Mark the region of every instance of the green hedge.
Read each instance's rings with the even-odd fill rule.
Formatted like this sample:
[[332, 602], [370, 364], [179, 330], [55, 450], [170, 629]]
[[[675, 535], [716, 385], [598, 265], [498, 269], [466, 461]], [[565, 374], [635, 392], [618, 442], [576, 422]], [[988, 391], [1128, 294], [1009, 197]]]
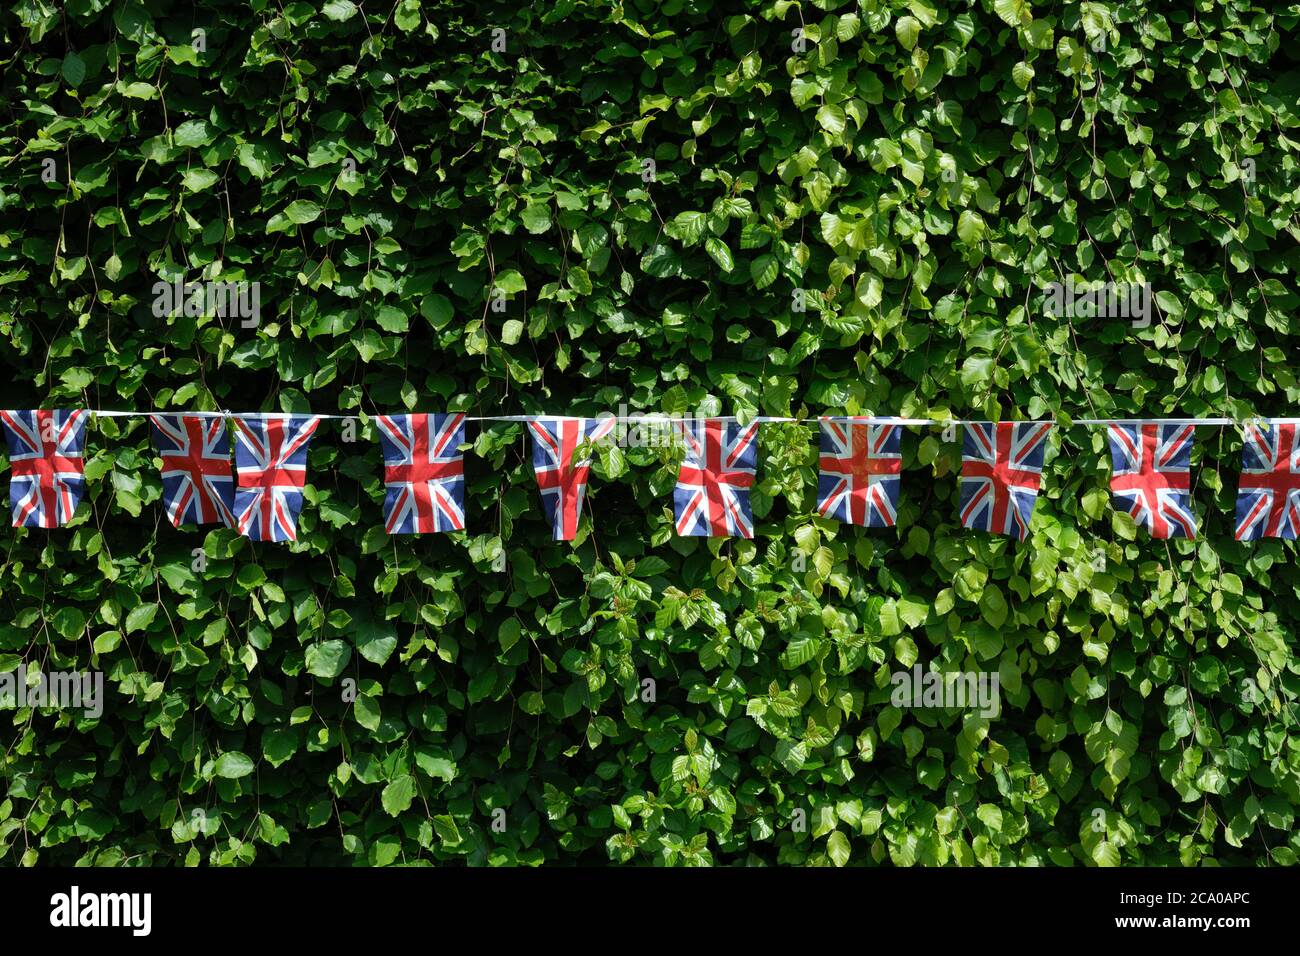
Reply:
[[[815, 2], [423, 3], [16, 0], [0, 15], [3, 79], [0, 130], [0, 406], [594, 413], [608, 409], [807, 415], [836, 411], [989, 418], [1297, 414], [1297, 7], [1245, 3]], [[753, 541], [676, 538], [671, 521], [674, 451], [634, 447], [601, 452], [577, 542], [550, 541], [520, 425], [470, 426], [467, 533], [390, 540], [381, 529], [381, 452], [368, 420], [351, 443], [333, 422], [316, 438], [299, 542], [275, 546], [167, 524], [145, 421], [101, 418], [91, 427], [88, 496], [70, 529], [0, 531], [0, 664], [104, 671], [110, 693], [104, 715], [3, 710], [0, 862], [125, 864], [374, 863], [1294, 864], [1297, 852], [1300, 565], [1293, 542], [1234, 543], [1231, 521], [1241, 443], [1236, 429], [1202, 429], [1193, 467], [1200, 540], [1153, 542], [1110, 506], [1104, 435], [1082, 426], [1057, 428], [1028, 542], [960, 530], [955, 517], [959, 448], [933, 427], [908, 433], [898, 529], [872, 532], [813, 519], [817, 454], [807, 425], [764, 426]], [[890, 674], [917, 664], [1000, 675], [1002, 715], [891, 707]], [[1151, 283], [1151, 324], [1046, 314], [1044, 287], [1075, 278]], [[202, 279], [260, 282], [262, 320], [154, 315], [154, 282]]]

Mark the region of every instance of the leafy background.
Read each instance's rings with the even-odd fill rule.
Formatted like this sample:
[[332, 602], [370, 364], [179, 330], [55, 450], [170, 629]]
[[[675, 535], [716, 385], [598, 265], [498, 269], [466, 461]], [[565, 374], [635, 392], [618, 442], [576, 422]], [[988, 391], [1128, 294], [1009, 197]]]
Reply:
[[[596, 412], [608, 409], [809, 415], [832, 411], [992, 417], [1296, 414], [1297, 109], [1296, 4], [805, 2], [378, 2], [196, 3], [19, 0], [0, 14], [3, 122], [0, 127], [0, 348], [3, 406], [373, 411]], [[145, 422], [97, 419], [89, 433], [88, 496], [70, 529], [0, 531], [0, 665], [103, 670], [109, 687], [104, 716], [4, 710], [0, 860], [26, 864], [472, 863], [799, 864], [1294, 864], [1300, 784], [1295, 543], [1235, 544], [1230, 530], [1241, 439], [1236, 429], [1202, 429], [1193, 467], [1201, 540], [1152, 542], [1109, 506], [1103, 436], [1086, 426], [1057, 428], [1030, 540], [1020, 544], [956, 527], [956, 446], [933, 427], [909, 433], [898, 529], [872, 532], [814, 520], [815, 450], [808, 426], [764, 426], [753, 542], [675, 538], [670, 512], [675, 452], [637, 447], [602, 451], [577, 542], [550, 541], [518, 424], [470, 430], [467, 534], [390, 540], [381, 529], [380, 449], [367, 422], [350, 443], [333, 422], [315, 439], [300, 541], [275, 547], [167, 524]], [[891, 708], [889, 676], [913, 665], [1000, 673], [1002, 716]], [[1043, 287], [1073, 274], [1080, 280], [1148, 281], [1155, 291], [1151, 326], [1044, 314]], [[263, 322], [152, 315], [156, 280], [260, 281]]]

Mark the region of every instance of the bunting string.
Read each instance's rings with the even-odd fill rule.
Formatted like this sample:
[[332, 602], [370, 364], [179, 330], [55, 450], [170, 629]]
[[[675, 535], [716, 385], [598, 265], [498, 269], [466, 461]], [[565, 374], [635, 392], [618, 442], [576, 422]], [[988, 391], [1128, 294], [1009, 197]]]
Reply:
[[[760, 425], [817, 423], [819, 443], [817, 515], [868, 528], [897, 524], [903, 473], [901, 433], [905, 426], [943, 426], [945, 442], [961, 427], [958, 519], [963, 527], [1023, 540], [1029, 536], [1050, 434], [1064, 423], [1045, 419], [1010, 421], [866, 415], [774, 416], [685, 416], [651, 411], [583, 417], [535, 414], [471, 416], [464, 412], [345, 414], [298, 412], [148, 411], [76, 409], [0, 411], [0, 427], [8, 447], [13, 525], [54, 529], [70, 523], [85, 493], [86, 425], [90, 418], [147, 418], [161, 466], [162, 504], [174, 526], [222, 524], [255, 541], [295, 541], [308, 478], [308, 448], [322, 420], [373, 420], [384, 453], [385, 527], [390, 534], [418, 534], [465, 530], [465, 422], [525, 423], [532, 442], [534, 471], [543, 506], [556, 541], [577, 537], [592, 460], [591, 447], [609, 438], [617, 424], [670, 426], [686, 446], [673, 495], [674, 528], [679, 536], [754, 537], [751, 491], [758, 479]], [[1069, 419], [1063, 424], [1105, 428], [1112, 464], [1110, 486], [1113, 504], [1153, 538], [1196, 538], [1199, 528], [1192, 497], [1191, 461], [1197, 426], [1243, 426], [1235, 538], [1300, 538], [1300, 418], [1185, 418]]]
[[[663, 413], [632, 413], [626, 414], [598, 413], [581, 417], [632, 423], [706, 421], [811, 424], [824, 421], [846, 421], [913, 426], [973, 425], [987, 423], [988, 419], [905, 417], [870, 415], [821, 415], [812, 417], [697, 415], [682, 416]], [[330, 414], [306, 411], [284, 412], [255, 412], [168, 410], [124, 410], [86, 409], [92, 416], [110, 418], [147, 418], [153, 416], [173, 416], [260, 419], [300, 416], [324, 420], [347, 420], [363, 417], [374, 418], [385, 413]], [[1248, 418], [1212, 417], [1074, 418], [1069, 420], [1071, 425], [1150, 424], [1208, 426], [1235, 426], [1267, 421], [1282, 424], [1300, 424], [1300, 418], [1260, 416]], [[576, 416], [548, 413], [474, 416], [465, 413], [464, 422], [529, 422], [544, 419], [562, 419]], [[1053, 419], [1017, 419], [1016, 424], [1059, 424]]]

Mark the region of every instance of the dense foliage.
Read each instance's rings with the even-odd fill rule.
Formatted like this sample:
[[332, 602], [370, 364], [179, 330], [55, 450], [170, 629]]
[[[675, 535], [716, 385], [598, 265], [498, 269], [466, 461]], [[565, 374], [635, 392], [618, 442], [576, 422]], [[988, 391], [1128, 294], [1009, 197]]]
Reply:
[[[0, 407], [263, 409], [358, 414], [356, 436], [328, 422], [314, 443], [299, 542], [256, 546], [226, 530], [172, 529], [161, 510], [158, 463], [143, 419], [96, 419], [89, 434], [88, 495], [70, 529], [0, 531], [0, 666], [105, 672], [105, 713], [2, 710], [0, 859], [7, 863], [493, 863], [1294, 864], [1297, 854], [1300, 567], [1294, 542], [1235, 543], [1231, 532], [1241, 433], [1203, 427], [1192, 465], [1200, 539], [1153, 542], [1110, 505], [1104, 436], [1070, 417], [1297, 414], [1298, 7], [1227, 0], [1131, 4], [867, 0], [455, 2], [15, 0], [0, 15]], [[577, 542], [550, 541], [521, 425], [469, 426], [467, 534], [388, 538], [374, 410], [591, 413], [627, 409], [801, 416], [835, 412], [1058, 419], [1029, 541], [963, 531], [956, 520], [958, 444], [936, 427], [909, 430], [898, 529], [865, 531], [813, 518], [817, 452], [809, 425], [763, 426], [754, 541], [677, 538], [670, 499], [679, 450], [617, 446], [600, 451]], [[892, 707], [890, 674], [916, 665], [1000, 675], [1002, 714]], [[1151, 323], [1048, 314], [1044, 289], [1069, 279], [1152, 285]], [[155, 314], [156, 281], [260, 282], [261, 319]]]

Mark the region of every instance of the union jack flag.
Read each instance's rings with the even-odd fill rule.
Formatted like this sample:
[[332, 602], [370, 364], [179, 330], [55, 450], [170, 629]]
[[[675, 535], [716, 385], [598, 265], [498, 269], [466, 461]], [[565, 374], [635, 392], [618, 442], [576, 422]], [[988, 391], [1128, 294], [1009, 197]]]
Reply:
[[230, 446], [225, 419], [219, 416], [167, 415], [150, 415], [155, 446], [162, 460], [163, 503], [172, 525], [221, 523], [228, 527], [235, 527], [233, 510], [234, 482], [230, 460]]
[[582, 442], [596, 442], [607, 436], [613, 429], [617, 419], [610, 417], [596, 418], [545, 417], [529, 420], [528, 425], [533, 438], [534, 469], [542, 496], [544, 509], [552, 526], [555, 540], [571, 540], [575, 537], [584, 499], [591, 461], [590, 457], [575, 461], [575, 451]]
[[1266, 537], [1296, 539], [1300, 534], [1300, 427], [1296, 423], [1272, 421], [1248, 425], [1243, 448], [1243, 464], [1239, 482], [1236, 513], [1237, 525], [1235, 534], [1236, 540], [1250, 540]]
[[754, 537], [750, 493], [756, 474], [758, 421], [745, 425], [716, 418], [681, 421], [678, 426], [686, 445], [686, 453], [674, 492], [674, 502], [677, 533], [683, 536], [725, 536]]
[[900, 486], [901, 458], [901, 426], [828, 418], [820, 422], [820, 463], [818, 512], [823, 516], [866, 527], [887, 527], [895, 525]]
[[85, 430], [88, 412], [80, 410], [37, 410], [0, 412], [9, 451], [11, 472], [10, 493], [13, 527], [53, 528], [64, 525], [71, 519], [84, 493], [84, 462]]
[[1155, 538], [1195, 537], [1197, 528], [1190, 501], [1190, 458], [1195, 432], [1195, 425], [1148, 422], [1137, 424], [1110, 423], [1107, 427], [1113, 467], [1110, 485], [1116, 507], [1126, 511]]
[[1027, 536], [1034, 505], [1040, 485], [1047, 438], [1053, 425], [1044, 422], [1010, 423], [977, 422], [966, 424], [962, 459], [960, 517], [964, 527], [1013, 536], [1021, 541]]
[[464, 530], [464, 504], [463, 457], [459, 449], [464, 440], [464, 414], [410, 414], [378, 416], [377, 423], [385, 464], [385, 527], [389, 534], [413, 534]]
[[313, 416], [293, 415], [234, 416], [236, 431], [235, 459], [237, 478], [233, 509], [238, 531], [254, 541], [296, 540], [296, 522], [302, 506], [307, 464], [307, 448], [321, 419]]

